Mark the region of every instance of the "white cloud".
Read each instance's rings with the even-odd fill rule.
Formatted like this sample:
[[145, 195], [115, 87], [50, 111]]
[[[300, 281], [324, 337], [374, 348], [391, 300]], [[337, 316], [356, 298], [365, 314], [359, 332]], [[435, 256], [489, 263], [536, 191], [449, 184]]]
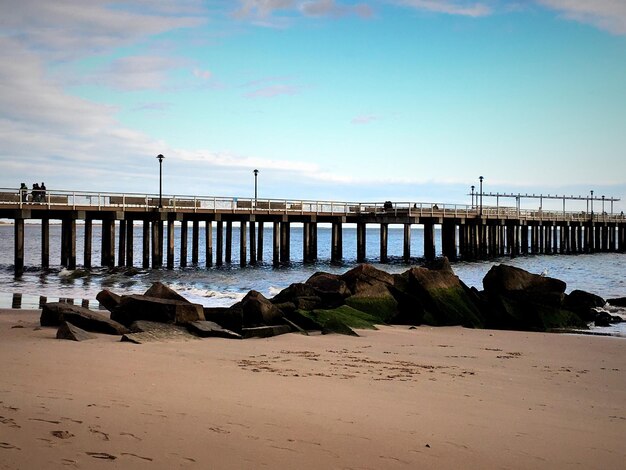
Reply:
[[315, 17], [336, 17], [354, 15], [364, 17], [368, 17], [372, 15], [372, 9], [367, 3], [351, 4], [347, 5], [333, 0], [239, 0], [240, 7], [235, 12], [235, 17], [242, 19], [252, 20], [255, 24], [263, 26], [286, 27], [289, 23], [286, 17], [275, 17], [274, 15], [300, 15]]
[[473, 17], [489, 16], [492, 12], [492, 8], [487, 4], [480, 2], [457, 0], [392, 0], [394, 3], [408, 7], [432, 12]]
[[561, 12], [565, 18], [593, 25], [599, 28], [610, 32], [617, 35], [626, 35], [626, 1], [622, 0], [535, 0], [541, 5]]

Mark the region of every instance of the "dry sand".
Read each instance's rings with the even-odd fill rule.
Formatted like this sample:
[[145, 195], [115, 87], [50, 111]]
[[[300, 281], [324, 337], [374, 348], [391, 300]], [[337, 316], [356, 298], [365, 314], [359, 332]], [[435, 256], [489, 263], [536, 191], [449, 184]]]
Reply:
[[626, 463], [626, 340], [618, 338], [447, 328], [382, 327], [377, 331], [360, 331], [363, 337], [286, 335], [268, 339], [235, 340], [213, 339], [134, 345], [103, 335], [83, 343], [55, 340], [55, 329], [37, 329], [39, 311], [0, 311], [0, 469], [110, 468], [313, 469], [429, 469], [543, 468], [618, 469]]

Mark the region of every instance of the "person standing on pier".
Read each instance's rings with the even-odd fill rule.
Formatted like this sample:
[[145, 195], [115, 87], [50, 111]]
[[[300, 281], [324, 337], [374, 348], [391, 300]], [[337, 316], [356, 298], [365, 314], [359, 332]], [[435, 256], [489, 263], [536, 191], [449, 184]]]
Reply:
[[28, 189], [25, 183], [21, 183], [20, 190], [21, 201], [23, 202], [27, 202], [28, 200]]
[[46, 196], [46, 187], [44, 183], [45, 182], [42, 182], [40, 187], [40, 191], [39, 196], [40, 202], [45, 202]]
[[31, 202], [39, 202], [39, 197], [40, 189], [38, 183], [34, 183], [32, 187], [31, 196]]

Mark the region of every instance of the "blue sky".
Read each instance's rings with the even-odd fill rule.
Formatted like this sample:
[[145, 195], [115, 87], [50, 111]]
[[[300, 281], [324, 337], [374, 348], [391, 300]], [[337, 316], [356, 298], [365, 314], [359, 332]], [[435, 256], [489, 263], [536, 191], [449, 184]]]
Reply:
[[[3, 163], [0, 187], [45, 180], [48, 188], [148, 193], [158, 192], [158, 153], [165, 154], [163, 192], [170, 194], [252, 197], [254, 186], [253, 168], [259, 168], [259, 197], [361, 201], [424, 201], [467, 204], [469, 187], [483, 174], [485, 191], [563, 194], [594, 194], [626, 198], [626, 0], [529, 0], [525, 1], [399, 0], [365, 0], [101, 1], [60, 0], [53, 2], [0, 0], [0, 157]], [[626, 209], [623, 200], [614, 208]]]

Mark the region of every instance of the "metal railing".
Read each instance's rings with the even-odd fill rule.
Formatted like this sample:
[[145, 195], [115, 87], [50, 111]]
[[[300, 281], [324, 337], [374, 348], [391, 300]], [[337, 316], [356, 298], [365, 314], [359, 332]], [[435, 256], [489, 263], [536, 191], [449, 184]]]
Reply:
[[622, 222], [626, 220], [624, 214], [590, 213], [578, 211], [569, 212], [521, 209], [517, 207], [476, 205], [421, 202], [354, 202], [224, 197], [211, 196], [165, 195], [150, 194], [53, 190], [40, 191], [0, 188], [0, 208], [9, 207], [40, 209], [107, 210], [116, 209], [138, 211], [158, 211], [160, 203], [163, 211], [190, 210], [195, 212], [269, 214], [362, 215], [403, 217], [429, 217], [461, 218], [482, 217], [488, 219], [515, 219], [545, 221], [591, 221]]

